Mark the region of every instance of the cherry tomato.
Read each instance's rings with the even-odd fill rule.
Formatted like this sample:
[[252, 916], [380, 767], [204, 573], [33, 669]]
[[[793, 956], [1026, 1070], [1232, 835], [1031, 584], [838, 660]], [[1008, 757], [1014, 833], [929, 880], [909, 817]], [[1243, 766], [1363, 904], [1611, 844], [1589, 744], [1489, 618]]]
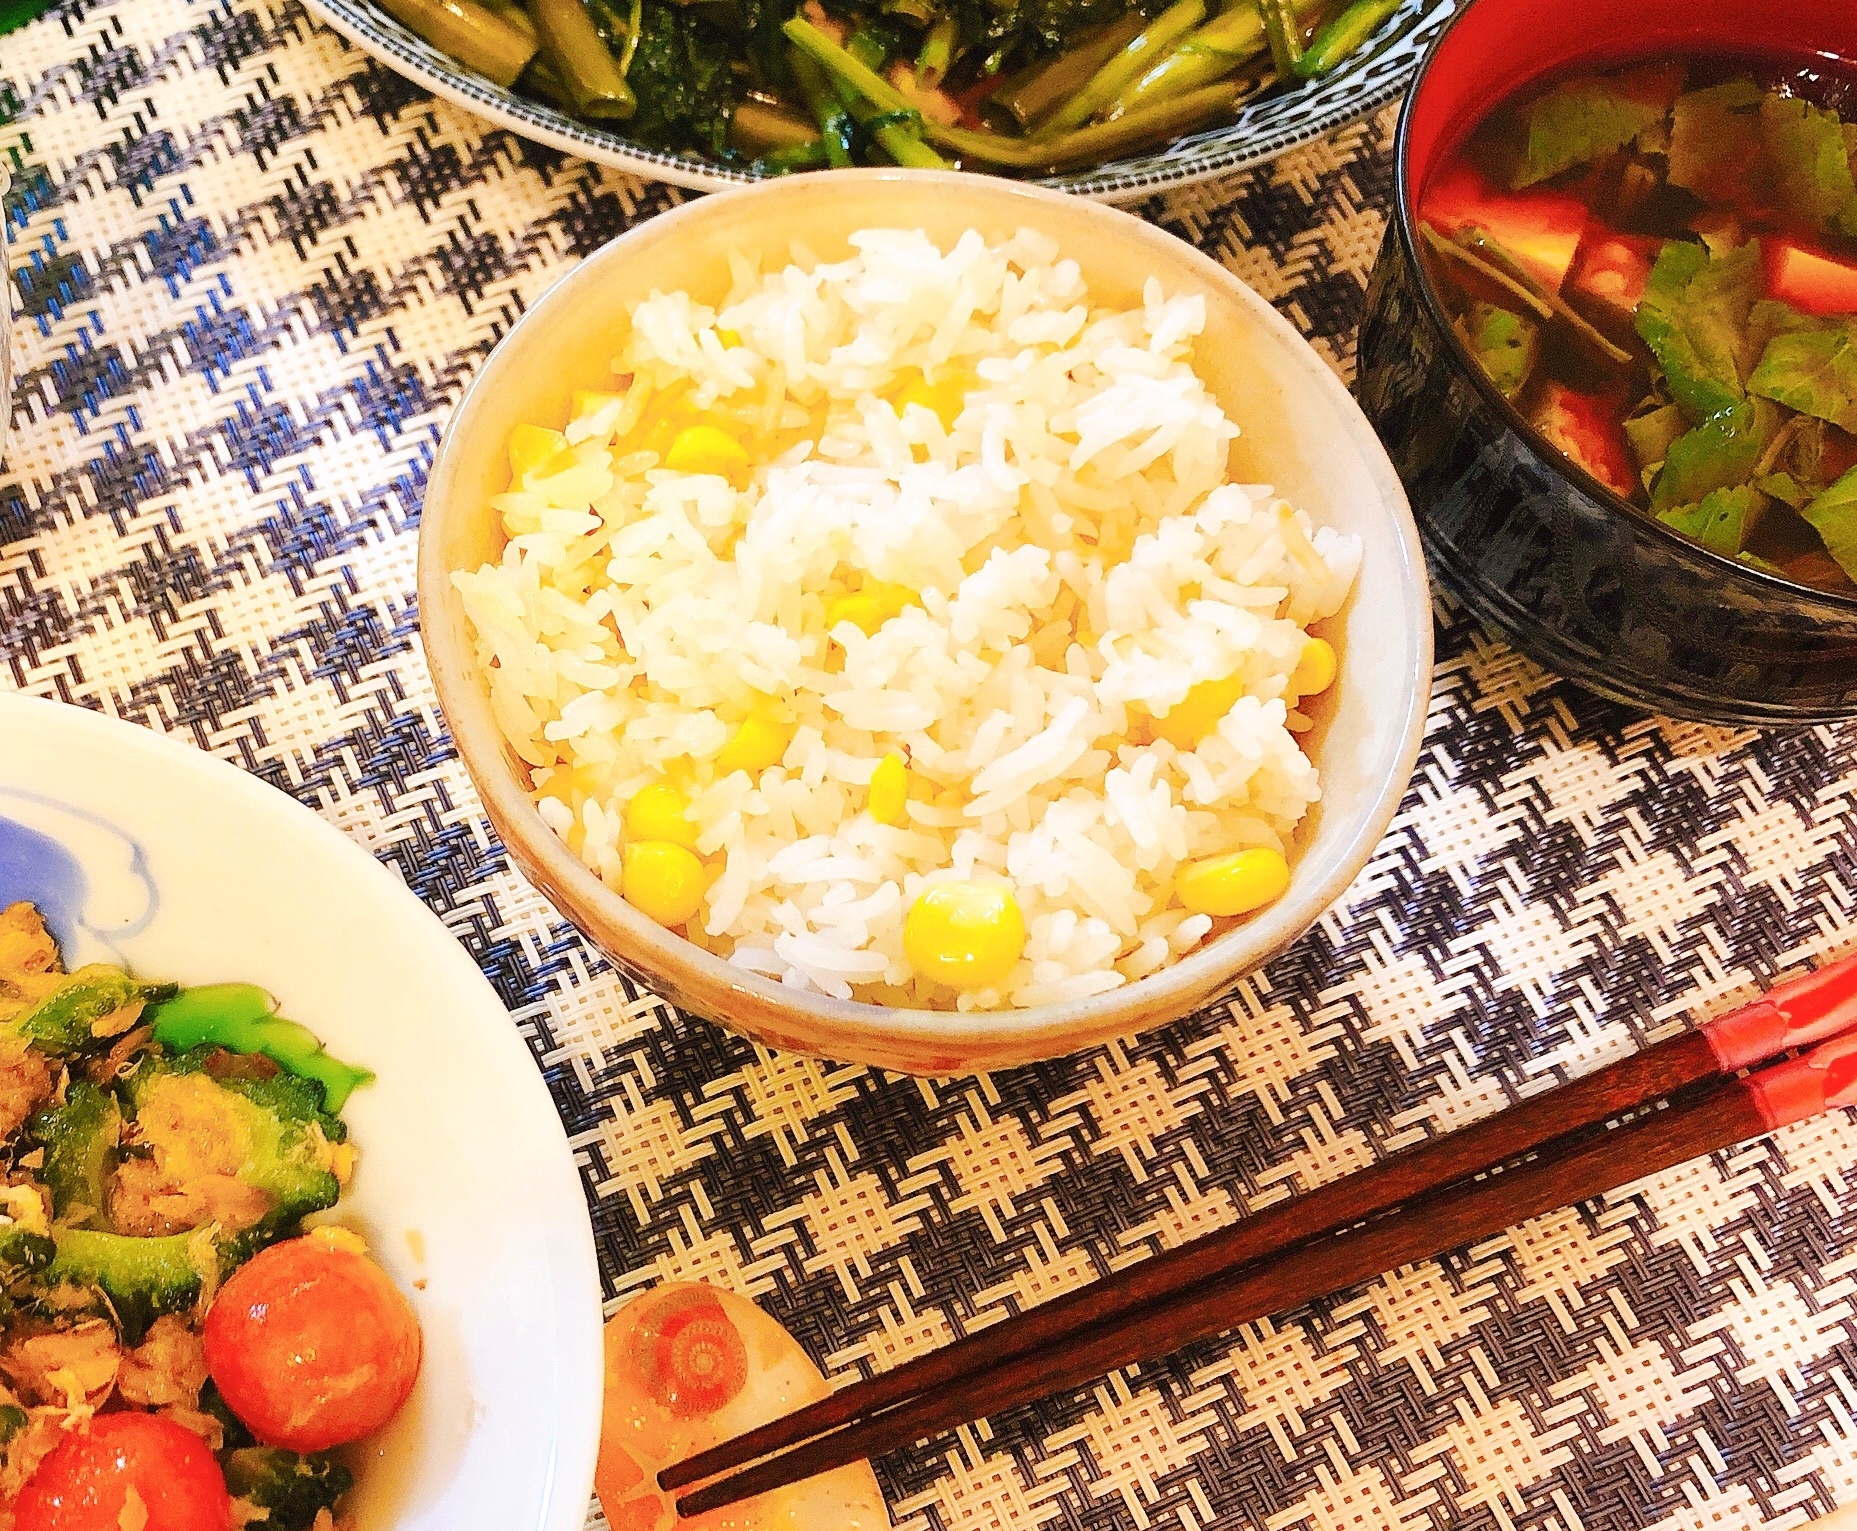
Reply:
[[[231, 1531], [231, 1505], [224, 1479], [211, 1451], [198, 1435], [171, 1420], [150, 1414], [125, 1412], [97, 1415], [85, 1429], [75, 1430], [42, 1461], [14, 1504], [15, 1531], [115, 1531], [132, 1523], [149, 1531]], [[132, 1506], [138, 1499], [145, 1519], [137, 1517]]]
[[262, 1443], [302, 1452], [321, 1450], [361, 1438], [383, 1425], [402, 1406], [417, 1378], [423, 1346], [418, 1322], [408, 1302], [380, 1267], [366, 1257], [308, 1237], [282, 1242], [258, 1254], [227, 1281], [209, 1311], [204, 1333], [208, 1369], [228, 1405]]

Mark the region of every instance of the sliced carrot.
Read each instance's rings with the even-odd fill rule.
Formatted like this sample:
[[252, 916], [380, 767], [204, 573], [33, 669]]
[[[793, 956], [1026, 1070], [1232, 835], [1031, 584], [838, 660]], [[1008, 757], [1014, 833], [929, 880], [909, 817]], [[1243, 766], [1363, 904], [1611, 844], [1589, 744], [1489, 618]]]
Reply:
[[1460, 162], [1427, 186], [1420, 200], [1420, 217], [1448, 235], [1468, 226], [1480, 227], [1507, 250], [1550, 290], [1558, 293], [1573, 262], [1590, 214], [1579, 199], [1551, 190], [1510, 191], [1497, 187], [1471, 166]]
[[1857, 313], [1857, 263], [1791, 239], [1778, 237], [1763, 239], [1762, 248], [1769, 294], [1804, 312], [1817, 315]]
[[651, 1398], [674, 1414], [686, 1418], [713, 1413], [735, 1399], [747, 1380], [747, 1353], [740, 1332], [706, 1286], [672, 1287], [659, 1294], [641, 1315], [632, 1338], [634, 1370]]
[[1588, 228], [1578, 247], [1568, 282], [1567, 297], [1581, 296], [1609, 317], [1618, 318], [1628, 327], [1643, 294], [1663, 241], [1643, 236], [1618, 233], [1597, 223]]
[[1637, 486], [1637, 479], [1618, 418], [1617, 401], [1580, 392], [1552, 382], [1544, 390], [1530, 420], [1549, 442], [1583, 469], [1623, 497], [1630, 498]]
[[676, 1413], [690, 1415], [710, 1414], [728, 1404], [740, 1391], [746, 1380], [746, 1351], [740, 1335], [720, 1307], [683, 1314], [662, 1340], [661, 1356], [667, 1384], [663, 1401]]

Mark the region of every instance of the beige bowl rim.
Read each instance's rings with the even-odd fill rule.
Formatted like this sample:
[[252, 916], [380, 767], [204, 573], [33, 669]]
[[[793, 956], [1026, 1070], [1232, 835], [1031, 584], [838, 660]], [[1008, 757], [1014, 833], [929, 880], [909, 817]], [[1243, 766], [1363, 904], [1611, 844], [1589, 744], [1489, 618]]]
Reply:
[[[428, 480], [417, 558], [421, 635], [441, 709], [493, 826], [513, 859], [554, 905], [627, 973], [674, 1003], [778, 1048], [920, 1074], [946, 1076], [1055, 1058], [1178, 1018], [1213, 999], [1306, 933], [1365, 866], [1396, 812], [1417, 761], [1429, 709], [1433, 644], [1429, 588], [1420, 542], [1402, 486], [1383, 447], [1341, 380], [1277, 310], [1224, 267], [1169, 233], [1120, 210], [1035, 186], [956, 172], [856, 168], [777, 180], [695, 199], [638, 225], [590, 255], [546, 290], [480, 367], [446, 424]], [[800, 990], [737, 968], [641, 915], [574, 856], [533, 808], [500, 733], [463, 631], [460, 607], [439, 551], [438, 526], [447, 515], [448, 452], [481, 397], [494, 387], [500, 359], [522, 326], [536, 324], [572, 289], [647, 240], [700, 239], [705, 225], [753, 200], [776, 202], [829, 177], [832, 194], [855, 198], [869, 182], [913, 181], [915, 193], [992, 208], [1048, 202], [1093, 225], [1099, 238], [1148, 247], [1188, 263], [1205, 283], [1274, 334], [1330, 401], [1367, 466], [1396, 532], [1402, 560], [1399, 588], [1415, 637], [1407, 692], [1400, 700], [1390, 767], [1373, 799], [1356, 815], [1343, 851], [1320, 879], [1300, 880], [1271, 908], [1154, 974], [1085, 1000], [987, 1012], [892, 1008]]]

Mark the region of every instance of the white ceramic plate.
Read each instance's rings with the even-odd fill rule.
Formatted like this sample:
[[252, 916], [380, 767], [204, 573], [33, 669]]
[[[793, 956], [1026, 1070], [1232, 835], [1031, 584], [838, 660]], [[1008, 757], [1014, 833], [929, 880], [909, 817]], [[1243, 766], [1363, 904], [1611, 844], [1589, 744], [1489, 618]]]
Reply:
[[265, 987], [336, 1054], [378, 1074], [343, 1109], [361, 1164], [340, 1216], [365, 1232], [376, 1255], [411, 1297], [425, 1331], [425, 1366], [409, 1407], [353, 1461], [360, 1481], [351, 1499], [357, 1531], [572, 1531], [584, 1525], [596, 1455], [601, 1391], [600, 1288], [588, 1215], [564, 1131], [532, 1059], [489, 985], [439, 921], [391, 873], [308, 810], [251, 776], [190, 748], [77, 708], [0, 693], [0, 905], [25, 897], [44, 906], [71, 962], [120, 959], [141, 974], [193, 983], [249, 980]]

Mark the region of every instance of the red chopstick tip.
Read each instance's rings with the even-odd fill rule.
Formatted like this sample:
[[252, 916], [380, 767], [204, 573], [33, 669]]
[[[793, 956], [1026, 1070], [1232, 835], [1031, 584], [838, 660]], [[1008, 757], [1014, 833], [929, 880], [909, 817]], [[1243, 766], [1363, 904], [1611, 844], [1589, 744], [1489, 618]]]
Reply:
[[1724, 1072], [1733, 1072], [1753, 1066], [1786, 1050], [1817, 1044], [1857, 1027], [1857, 954], [1773, 988], [1760, 999], [1700, 1027]]
[[1857, 1036], [1840, 1036], [1820, 1044], [1804, 1055], [1755, 1072], [1743, 1081], [1772, 1131], [1832, 1109], [1857, 1105]]
[[1786, 1048], [1788, 1031], [1786, 1017], [1768, 999], [1764, 998], [1705, 1024], [1701, 1029], [1711, 1048], [1722, 1071], [1731, 1074], [1770, 1058]]

